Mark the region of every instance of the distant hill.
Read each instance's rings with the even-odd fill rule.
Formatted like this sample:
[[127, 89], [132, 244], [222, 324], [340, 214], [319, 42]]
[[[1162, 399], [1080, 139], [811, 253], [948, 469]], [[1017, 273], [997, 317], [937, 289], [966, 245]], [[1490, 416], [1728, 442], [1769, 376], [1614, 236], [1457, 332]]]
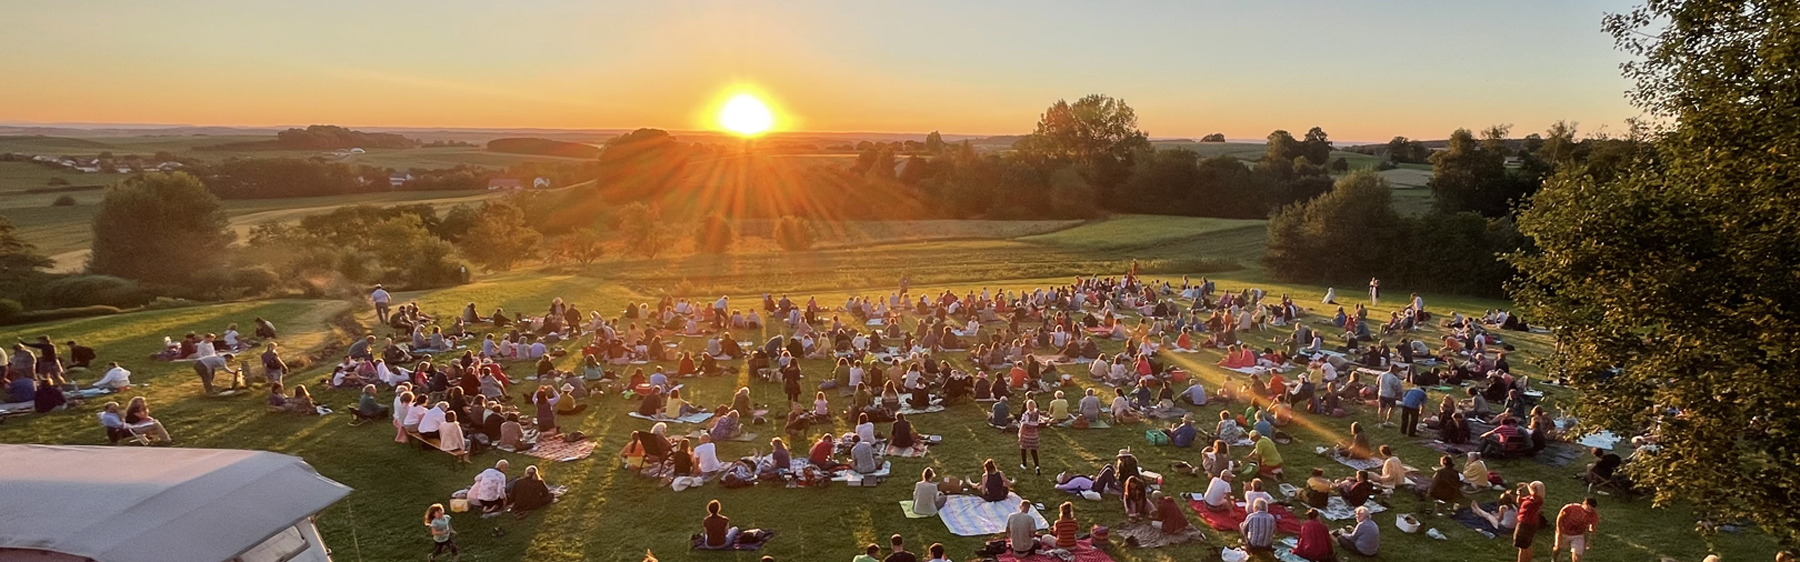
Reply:
[[311, 125], [304, 129], [293, 128], [278, 132], [274, 141], [259, 141], [237, 142], [195, 147], [195, 150], [230, 151], [280, 150], [333, 150], [357, 148], [369, 149], [374, 148], [402, 149], [417, 147], [419, 142], [399, 134], [364, 132], [331, 125]]
[[489, 141], [486, 146], [488, 151], [506, 153], [590, 159], [598, 157], [600, 149], [592, 145], [574, 142], [568, 142], [539, 138], [502, 138]]

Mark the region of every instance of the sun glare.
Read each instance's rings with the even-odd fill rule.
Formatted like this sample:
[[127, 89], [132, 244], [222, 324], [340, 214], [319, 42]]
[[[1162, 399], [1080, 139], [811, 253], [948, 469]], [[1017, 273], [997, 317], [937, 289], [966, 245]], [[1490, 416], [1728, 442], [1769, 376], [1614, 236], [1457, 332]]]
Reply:
[[774, 116], [769, 107], [756, 97], [750, 94], [738, 94], [725, 103], [718, 113], [719, 124], [725, 129], [743, 136], [754, 136], [768, 131], [773, 126]]

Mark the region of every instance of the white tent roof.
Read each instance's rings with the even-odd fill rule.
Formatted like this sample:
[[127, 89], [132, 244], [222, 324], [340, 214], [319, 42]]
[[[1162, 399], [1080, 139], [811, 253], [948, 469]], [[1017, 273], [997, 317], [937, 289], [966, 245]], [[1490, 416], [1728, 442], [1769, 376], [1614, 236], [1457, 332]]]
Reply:
[[0, 445], [0, 549], [37, 549], [82, 556], [100, 562], [214, 562], [228, 560], [348, 495], [350, 488], [321, 476], [298, 457], [260, 451], [195, 449], [22, 445]]

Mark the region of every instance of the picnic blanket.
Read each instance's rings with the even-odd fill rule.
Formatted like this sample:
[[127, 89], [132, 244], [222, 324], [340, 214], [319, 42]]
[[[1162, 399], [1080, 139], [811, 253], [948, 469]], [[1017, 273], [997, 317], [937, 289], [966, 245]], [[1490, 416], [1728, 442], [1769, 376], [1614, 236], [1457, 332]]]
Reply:
[[1115, 527], [1110, 530], [1113, 536], [1119, 537], [1114, 540], [1140, 548], [1151, 549], [1198, 540], [1205, 540], [1204, 532], [1197, 527], [1191, 525], [1181, 533], [1170, 534], [1164, 532], [1149, 521], [1141, 521], [1120, 527]]
[[[1327, 506], [1319, 510], [1323, 518], [1334, 521], [1349, 520], [1354, 518], [1354, 508], [1350, 506], [1340, 497], [1334, 495], [1329, 498]], [[1387, 507], [1373, 501], [1368, 501], [1362, 506], [1369, 509], [1372, 514], [1386, 511]]]
[[[1068, 550], [1072, 557], [1072, 562], [1112, 562], [1113, 559], [1102, 550], [1093, 547], [1090, 540], [1079, 540], [1077, 546]], [[1039, 552], [1022, 558], [1017, 556], [1010, 552], [1004, 552], [995, 558], [1001, 562], [1068, 562], [1068, 560], [1048, 553]]]
[[1376, 458], [1360, 459], [1360, 460], [1347, 457], [1337, 451], [1333, 450], [1328, 452], [1328, 456], [1333, 460], [1341, 464], [1360, 471], [1365, 470], [1380, 470], [1383, 464], [1383, 460]]
[[925, 457], [929, 451], [929, 447], [924, 443], [915, 443], [912, 447], [904, 449], [898, 448], [891, 444], [887, 445], [883, 451], [883, 455], [907, 458]]
[[1612, 450], [1617, 443], [1623, 439], [1609, 431], [1605, 430], [1583, 436], [1575, 442], [1585, 447], [1598, 448], [1605, 450]]
[[[1107, 429], [1111, 427], [1105, 420], [1096, 420], [1091, 422], [1087, 429]], [[1066, 428], [1073, 428], [1074, 419], [1055, 424], [1059, 427]]]
[[704, 535], [700, 534], [691, 535], [691, 550], [741, 551], [752, 551], [759, 550], [776, 535], [774, 531], [762, 530], [765, 539], [754, 542], [745, 541], [741, 535], [737, 542], [730, 547], [722, 548], [703, 548], [704, 544]]
[[[1489, 537], [1505, 535], [1510, 536], [1512, 531], [1504, 531], [1495, 527], [1487, 519], [1475, 514], [1469, 507], [1465, 506], [1451, 515], [1452, 519], [1476, 531], [1486, 533]], [[1497, 509], [1497, 505], [1494, 501], [1481, 504], [1483, 510], [1492, 513]]]
[[841, 470], [835, 473], [832, 480], [836, 482], [859, 482], [863, 479], [872, 477], [877, 478], [884, 478], [891, 475], [892, 464], [891, 461], [884, 461], [882, 465], [876, 472], [868, 474], [863, 474], [847, 469]]
[[1433, 439], [1434, 440], [1423, 440], [1419, 443], [1426, 447], [1446, 454], [1457, 455], [1463, 455], [1469, 452], [1474, 452], [1480, 450], [1480, 445], [1472, 443], [1468, 444], [1453, 444]]
[[935, 513], [931, 515], [923, 515], [914, 512], [913, 507], [916, 503], [911, 500], [904, 500], [899, 502], [905, 517], [909, 519], [920, 519], [938, 517]]
[[0, 416], [7, 415], [29, 413], [35, 410], [35, 403], [30, 401], [20, 402], [0, 404]]
[[[970, 495], [951, 495], [939, 511], [939, 515], [950, 532], [959, 536], [982, 536], [998, 534], [1006, 531], [1005, 523], [1008, 516], [1018, 511], [1019, 503], [1023, 500], [1016, 494], [1010, 494], [1004, 500], [996, 502], [988, 502], [978, 496]], [[1048, 529], [1049, 523], [1034, 507], [1029, 513], [1035, 521], [1037, 529]]]
[[941, 412], [947, 409], [943, 406], [938, 404], [934, 404], [929, 407], [921, 410], [908, 407], [904, 407], [899, 410], [899, 412], [910, 416], [917, 415]]
[[[1197, 498], [1189, 494], [1187, 498], [1189, 506], [1208, 526], [1221, 531], [1238, 531], [1248, 513], [1242, 502], [1232, 502], [1228, 511], [1213, 511]], [[1269, 506], [1269, 513], [1276, 517], [1278, 533], [1298, 534], [1303, 523], [1302, 518], [1296, 516], [1284, 506], [1277, 504]]]
[[525, 455], [547, 460], [559, 462], [583, 459], [592, 455], [597, 443], [592, 439], [584, 439], [573, 443], [565, 441], [558, 436], [554, 436], [539, 441], [535, 447], [519, 453]]
[[1188, 414], [1188, 411], [1179, 407], [1171, 407], [1163, 409], [1148, 409], [1143, 412], [1146, 418], [1159, 420], [1172, 419], [1178, 419]]
[[1559, 467], [1571, 465], [1576, 459], [1584, 457], [1588, 454], [1588, 449], [1573, 444], [1562, 442], [1557, 442], [1549, 445], [1537, 454], [1530, 457], [1533, 461], [1543, 465]]
[[711, 412], [705, 412], [690, 414], [677, 418], [672, 418], [657, 416], [650, 416], [642, 414], [638, 412], [630, 412], [628, 415], [632, 417], [656, 422], [675, 423], [683, 423], [694, 424], [703, 423], [712, 418], [715, 414]]

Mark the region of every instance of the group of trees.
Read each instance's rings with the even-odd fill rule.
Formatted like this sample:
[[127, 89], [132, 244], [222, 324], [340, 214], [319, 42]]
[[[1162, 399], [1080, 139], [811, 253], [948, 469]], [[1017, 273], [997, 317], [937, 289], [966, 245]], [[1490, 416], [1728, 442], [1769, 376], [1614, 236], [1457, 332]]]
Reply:
[[357, 148], [371, 149], [376, 148], [398, 149], [416, 147], [420, 142], [394, 133], [374, 133], [359, 131], [331, 125], [311, 125], [304, 129], [292, 128], [277, 133], [277, 138], [272, 141], [259, 141], [239, 142], [197, 147], [194, 150], [231, 151], [270, 150], [333, 150]]
[[1285, 281], [1358, 286], [1375, 276], [1409, 289], [1502, 297], [1504, 283], [1514, 274], [1497, 256], [1518, 249], [1522, 240], [1509, 220], [1485, 218], [1475, 213], [1430, 213], [1415, 217], [1400, 216], [1393, 208], [1389, 183], [1373, 171], [1359, 170], [1341, 178], [1329, 192], [1315, 199], [1286, 207], [1271, 218], [1264, 262], [1276, 277]]

